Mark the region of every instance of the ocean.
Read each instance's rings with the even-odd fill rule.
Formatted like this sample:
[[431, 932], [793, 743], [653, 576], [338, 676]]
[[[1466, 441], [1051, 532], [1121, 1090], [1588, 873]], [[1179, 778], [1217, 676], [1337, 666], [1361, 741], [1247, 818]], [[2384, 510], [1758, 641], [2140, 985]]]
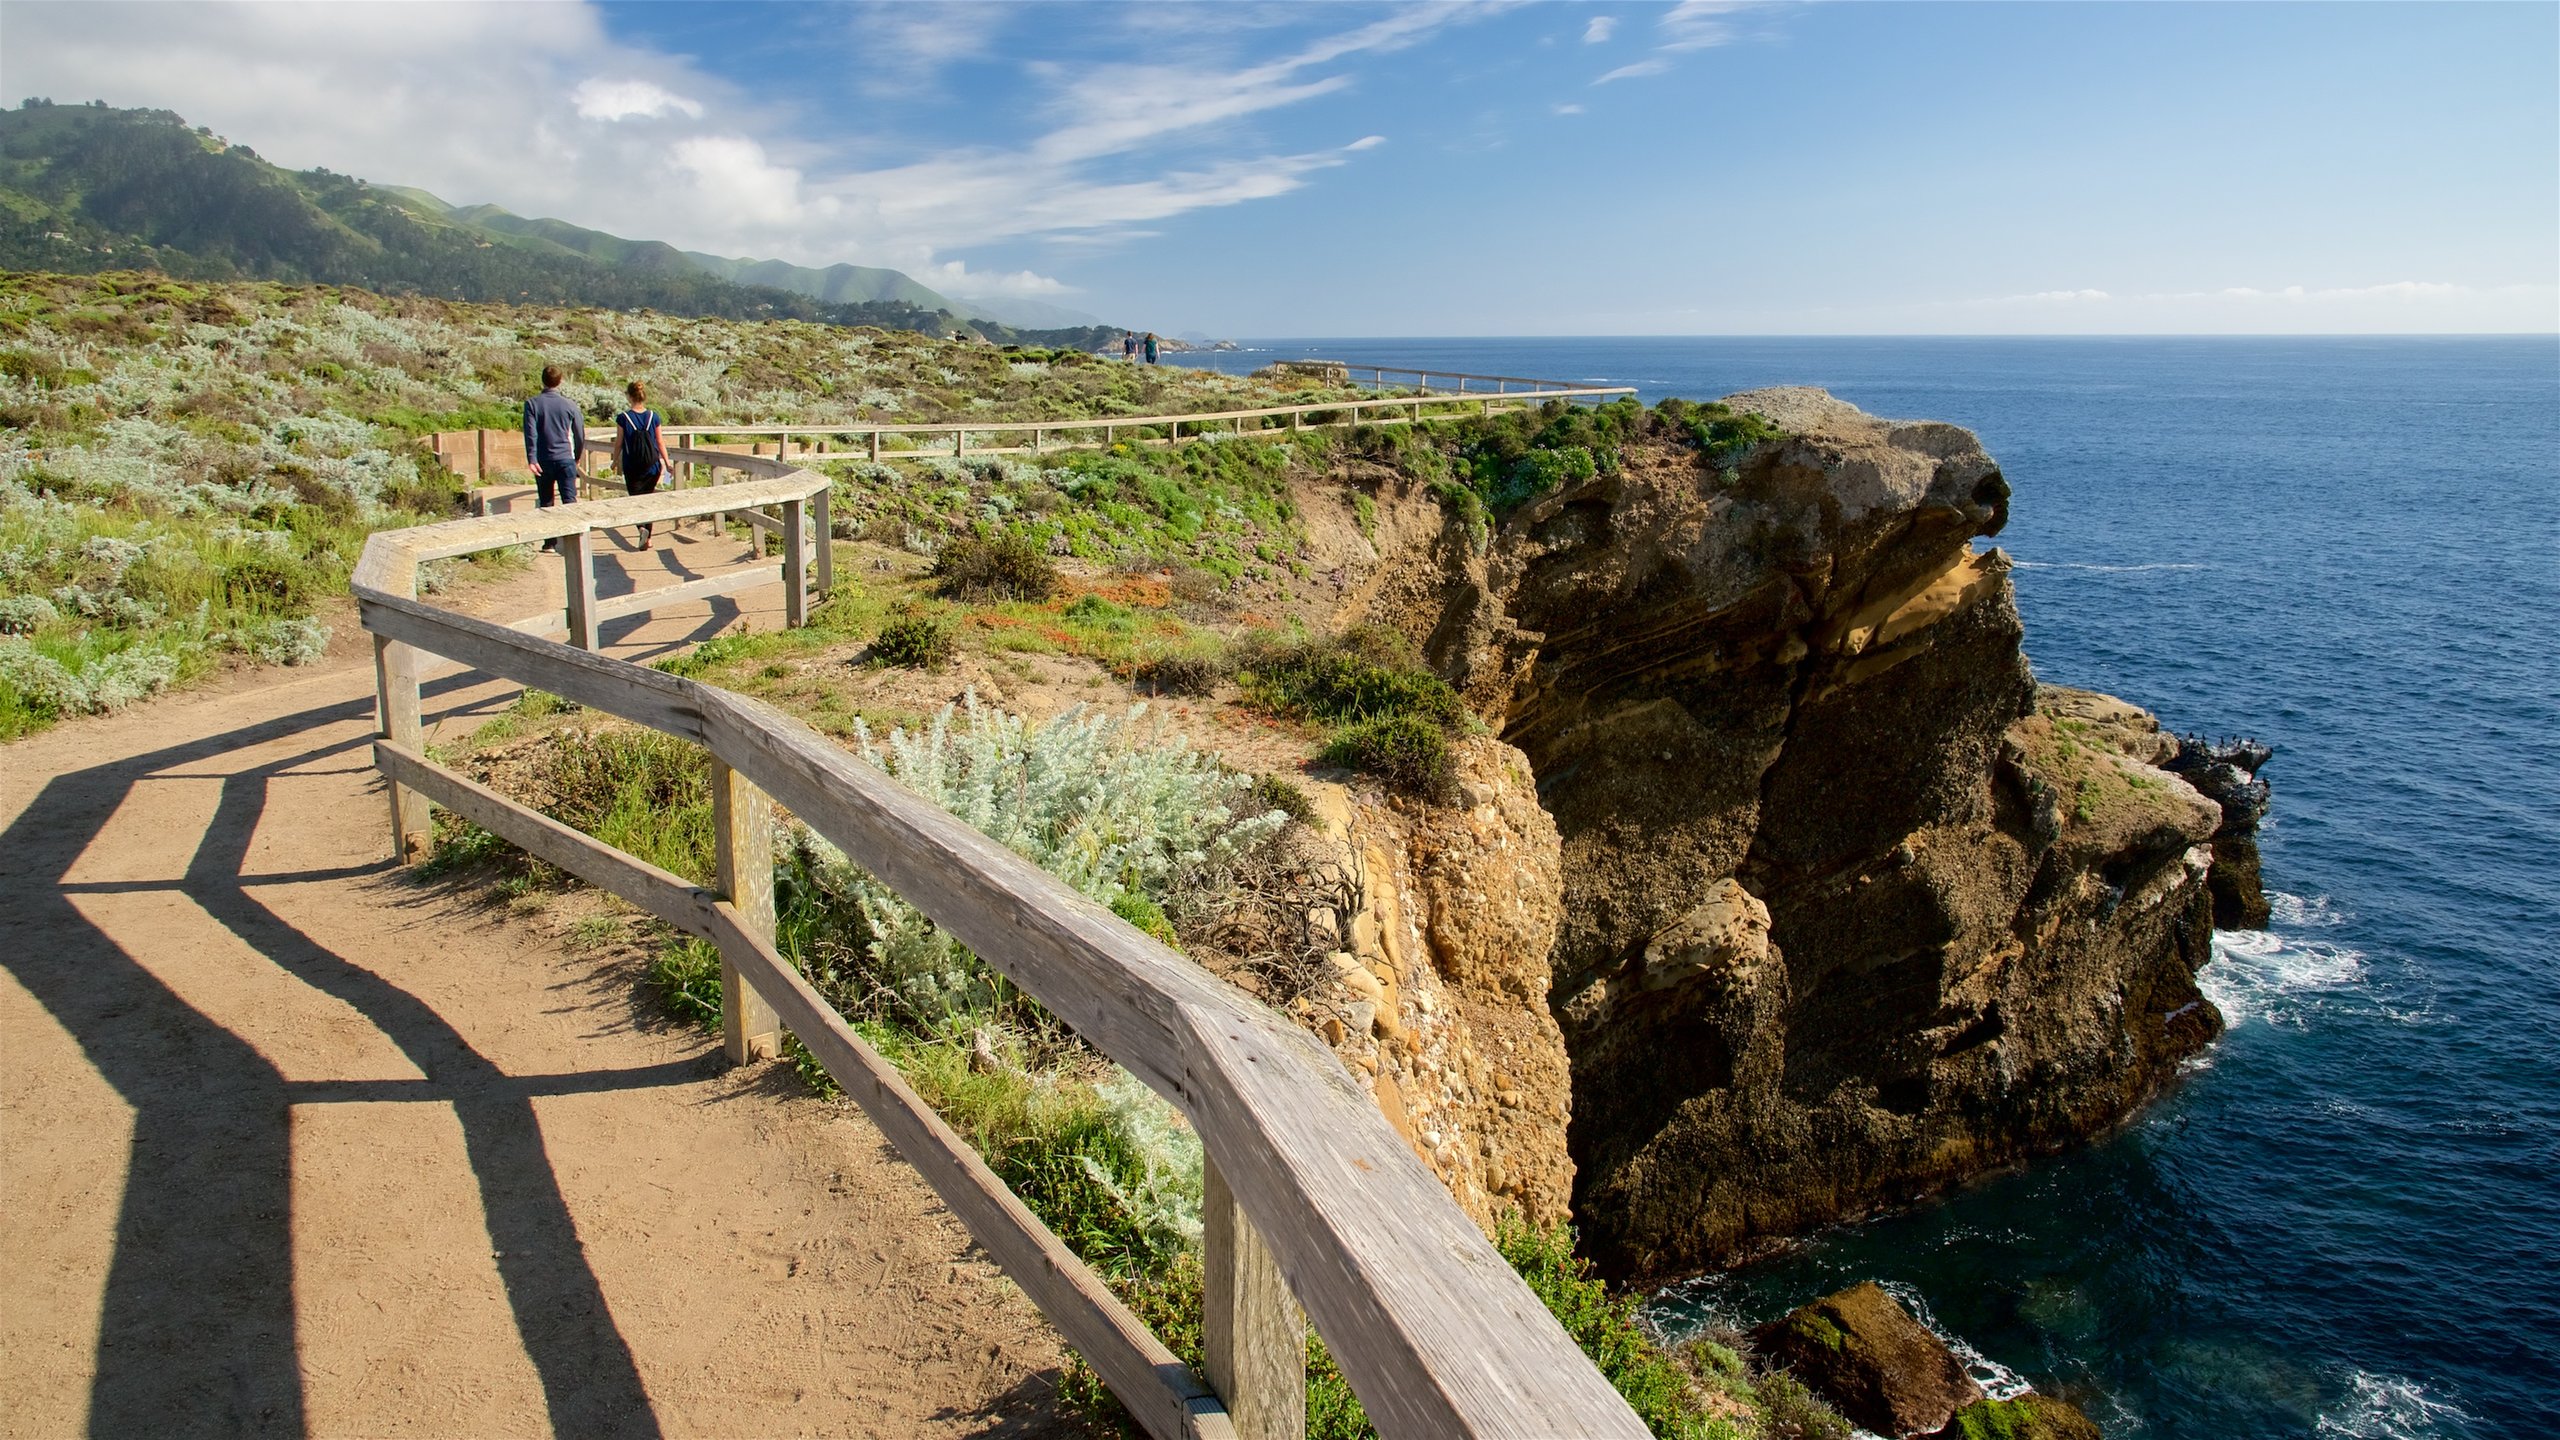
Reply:
[[1973, 1353], [1994, 1385], [2030, 1384], [2081, 1402], [2111, 1437], [2536, 1437], [2560, 1435], [2560, 339], [2389, 338], [1286, 340], [1179, 360], [1234, 370], [1304, 355], [1634, 385], [1646, 401], [1792, 383], [1820, 385], [1878, 415], [1951, 421], [1977, 431], [2016, 492], [2007, 532], [2030, 656], [2040, 677], [2127, 697], [2179, 730], [2252, 735], [2276, 746], [2263, 869], [2278, 912], [2269, 931], [2222, 934], [2204, 980], [2231, 1027], [2173, 1091], [2113, 1138], [1910, 1212], [1822, 1233], [1775, 1261], [1674, 1286], [1651, 1303], [1656, 1324], [1676, 1335], [1710, 1320], [1753, 1323], [1857, 1278], [1885, 1280]]

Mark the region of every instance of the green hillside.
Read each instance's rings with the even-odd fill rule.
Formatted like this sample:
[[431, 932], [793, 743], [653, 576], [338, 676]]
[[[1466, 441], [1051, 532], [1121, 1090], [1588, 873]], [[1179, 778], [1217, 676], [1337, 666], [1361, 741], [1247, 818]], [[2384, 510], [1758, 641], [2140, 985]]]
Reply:
[[695, 317], [805, 320], [946, 334], [966, 330], [1000, 342], [1095, 348], [1114, 336], [1103, 329], [1028, 331], [970, 319], [944, 298], [891, 270], [863, 273], [893, 277], [907, 288], [878, 283], [870, 295], [850, 276], [829, 295], [732, 280], [661, 242], [628, 240], [554, 220], [522, 218], [492, 206], [456, 207], [414, 188], [380, 185], [322, 170], [287, 171], [168, 112], [30, 102], [0, 114], [0, 269], [85, 273], [142, 268], [199, 280], [251, 279], [351, 285], [386, 293], [509, 303], [648, 309]]
[[967, 305], [947, 298], [894, 269], [838, 264], [821, 269], [791, 265], [784, 261], [728, 258], [697, 252], [681, 252], [684, 258], [707, 272], [739, 284], [786, 289], [828, 301], [890, 300], [968, 315], [976, 313]]

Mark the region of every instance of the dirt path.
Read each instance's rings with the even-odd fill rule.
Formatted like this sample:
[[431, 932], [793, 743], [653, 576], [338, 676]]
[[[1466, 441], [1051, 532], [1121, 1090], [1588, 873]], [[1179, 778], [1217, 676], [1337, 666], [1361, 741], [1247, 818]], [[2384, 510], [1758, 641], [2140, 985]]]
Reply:
[[[0, 1189], [9, 1236], [0, 1258], [0, 1363], [10, 1378], [0, 1434], [643, 1435], [1051, 1433], [1055, 1337], [858, 1113], [803, 1098], [773, 1065], [729, 1070], [711, 1041], [656, 1020], [629, 962], [578, 958], [473, 896], [414, 884], [389, 868], [385, 805], [369, 764], [371, 665], [335, 660], [314, 671], [270, 671], [0, 748]], [[776, 617], [778, 589], [684, 607], [606, 640], [625, 657]], [[515, 693], [478, 675], [429, 672], [429, 739], [469, 726]], [[733, 543], [662, 543], [654, 555], [616, 555], [606, 594], [737, 556]], [[503, 620], [557, 603], [556, 569], [544, 563], [465, 606]]]

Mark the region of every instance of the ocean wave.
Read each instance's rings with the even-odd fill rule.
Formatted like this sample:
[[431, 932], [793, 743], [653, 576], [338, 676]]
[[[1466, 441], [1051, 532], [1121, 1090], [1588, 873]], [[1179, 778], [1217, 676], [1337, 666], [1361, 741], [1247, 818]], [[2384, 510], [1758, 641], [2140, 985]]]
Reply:
[[2466, 1434], [2473, 1418], [2454, 1404], [2432, 1397], [2415, 1381], [2357, 1370], [2349, 1377], [2349, 1394], [2342, 1409], [2320, 1415], [2315, 1434], [2353, 1440], [2436, 1440], [2440, 1437]]
[[2213, 960], [2197, 976], [2199, 986], [2233, 1028], [2252, 1021], [2301, 1029], [2320, 994], [2359, 988], [2368, 976], [2364, 953], [2352, 947], [2266, 931], [2217, 931], [2213, 938]]
[[1878, 1284], [1947, 1346], [1968, 1374], [1990, 1399], [2012, 1400], [2033, 1387], [2017, 1372], [1984, 1355], [1963, 1338], [1938, 1323], [1922, 1295], [1915, 1287], [1901, 1281], [1885, 1280]]
[[2040, 562], [2012, 559], [2013, 568], [2025, 570], [2059, 570], [2102, 573], [2135, 573], [2153, 571], [2197, 571], [2213, 568], [2207, 564], [2198, 562], [2161, 562], [2117, 565], [2063, 562]]

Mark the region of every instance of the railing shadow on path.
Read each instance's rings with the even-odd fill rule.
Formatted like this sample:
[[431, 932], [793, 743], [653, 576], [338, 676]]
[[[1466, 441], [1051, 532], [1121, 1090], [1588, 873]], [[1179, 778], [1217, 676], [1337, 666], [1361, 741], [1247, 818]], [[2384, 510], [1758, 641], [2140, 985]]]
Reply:
[[[0, 963], [59, 1023], [132, 1111], [131, 1149], [102, 1307], [88, 1430], [99, 1436], [298, 1432], [306, 1429], [294, 1292], [290, 1107], [323, 1100], [408, 1098], [448, 1103], [459, 1118], [502, 1284], [557, 1434], [654, 1437], [659, 1427], [630, 1349], [616, 1328], [549, 1159], [532, 1102], [538, 1096], [676, 1084], [699, 1076], [694, 1060], [598, 1074], [507, 1076], [420, 998], [310, 936], [259, 897], [259, 889], [303, 877], [239, 873], [274, 779], [319, 760], [364, 753], [372, 703], [358, 698], [50, 778], [0, 837], [0, 930], [31, 941], [0, 949]], [[71, 903], [74, 894], [147, 890], [181, 894], [262, 957], [362, 1014], [420, 1070], [423, 1081], [290, 1082], [266, 1055], [186, 1001]], [[180, 879], [65, 885], [66, 878], [137, 783], [176, 768], [334, 726], [345, 738], [224, 774], [216, 812]], [[466, 671], [430, 687], [452, 695], [487, 683]], [[388, 860], [327, 875], [393, 874]]]

